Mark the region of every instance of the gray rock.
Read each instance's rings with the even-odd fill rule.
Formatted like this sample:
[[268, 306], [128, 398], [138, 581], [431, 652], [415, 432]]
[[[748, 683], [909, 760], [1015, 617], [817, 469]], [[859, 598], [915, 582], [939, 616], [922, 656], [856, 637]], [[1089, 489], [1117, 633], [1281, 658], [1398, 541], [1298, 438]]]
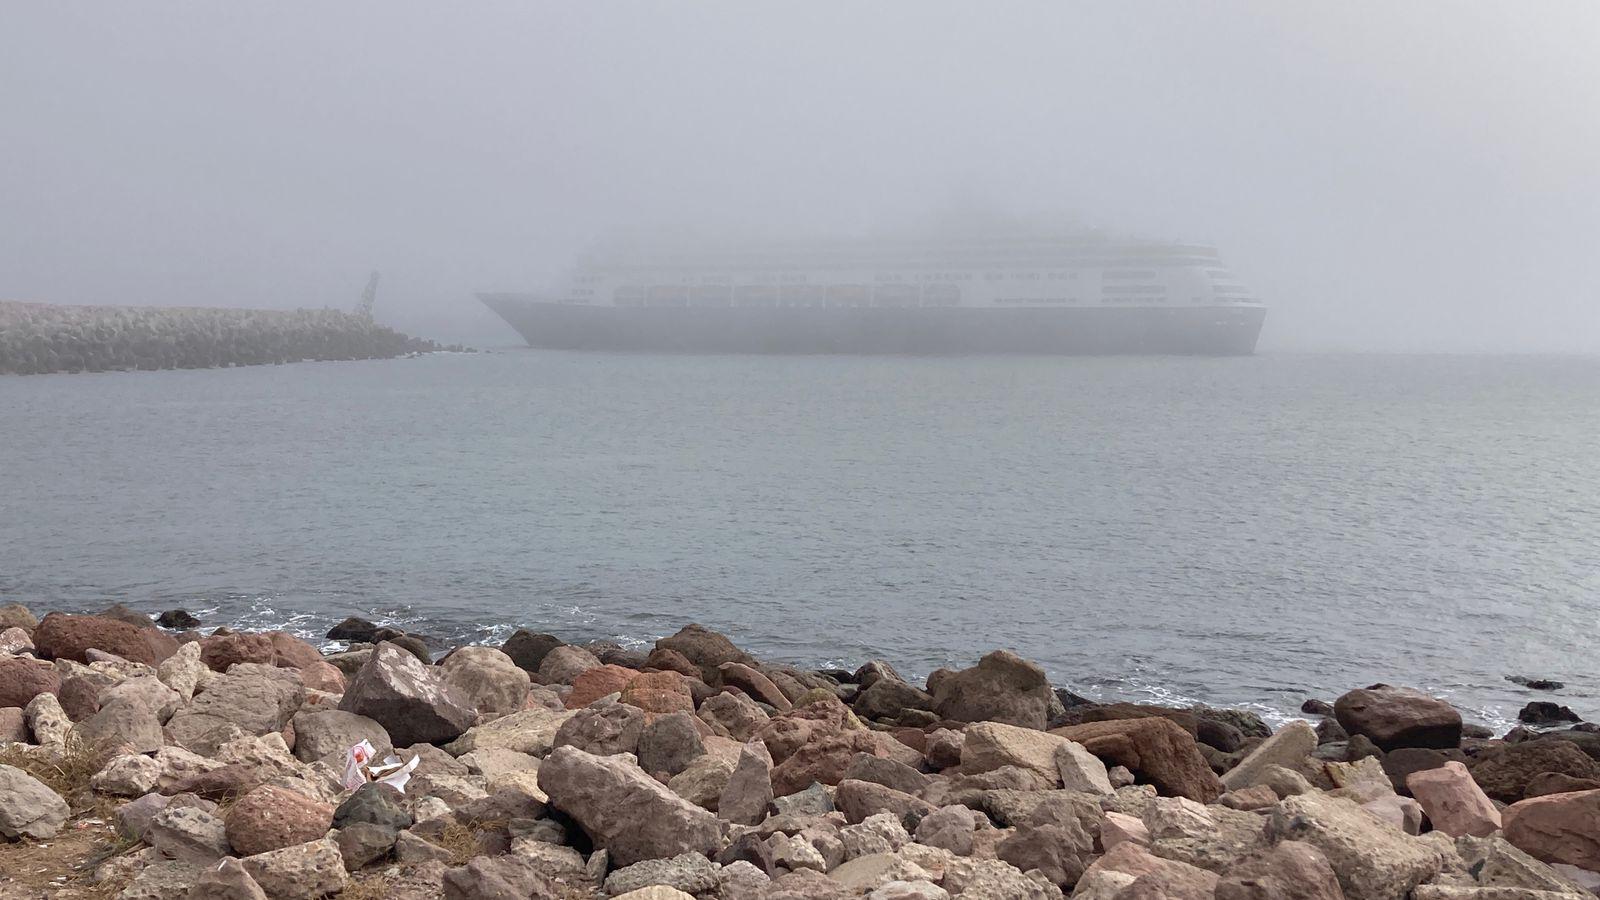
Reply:
[[648, 772], [665, 774], [670, 777], [683, 771], [693, 759], [705, 753], [704, 742], [693, 716], [685, 711], [656, 717], [645, 725], [639, 739], [637, 751], [640, 766]]
[[168, 858], [196, 864], [208, 864], [229, 855], [231, 849], [227, 838], [224, 820], [198, 807], [169, 804], [151, 818], [144, 835], [144, 840]]
[[55, 836], [70, 814], [68, 804], [51, 789], [24, 771], [8, 765], [0, 765], [0, 837], [11, 840], [23, 837], [47, 839]]
[[973, 811], [962, 805], [944, 806], [924, 817], [918, 825], [915, 834], [918, 843], [947, 850], [960, 856], [972, 855], [974, 845], [974, 834], [977, 824], [977, 818]]
[[719, 817], [737, 824], [755, 825], [766, 817], [768, 807], [774, 798], [772, 779], [772, 759], [764, 744], [757, 741], [744, 745], [741, 750], [739, 760], [721, 793], [717, 810]]
[[242, 863], [246, 870], [273, 900], [311, 900], [341, 891], [348, 881], [347, 872], [337, 844], [330, 836], [318, 840], [253, 855], [243, 859]]
[[1420, 842], [1380, 822], [1350, 801], [1310, 792], [1282, 800], [1269, 819], [1267, 834], [1272, 841], [1302, 841], [1317, 848], [1333, 867], [1347, 900], [1404, 900], [1411, 889], [1437, 875], [1443, 863], [1439, 855]]
[[477, 646], [456, 648], [439, 666], [444, 682], [455, 689], [467, 702], [483, 714], [496, 717], [519, 711], [527, 697], [531, 681], [528, 672], [518, 667], [508, 655], [494, 648]]
[[296, 713], [292, 719], [295, 735], [294, 757], [306, 763], [332, 757], [342, 769], [347, 749], [365, 739], [373, 745], [376, 759], [384, 759], [393, 749], [393, 742], [383, 726], [371, 718], [341, 709], [320, 708], [314, 709], [306, 708]]
[[716, 889], [719, 883], [717, 867], [706, 857], [697, 853], [685, 853], [671, 858], [646, 860], [615, 870], [605, 878], [604, 889], [608, 895], [614, 897], [653, 886], [664, 886], [689, 894], [702, 894]]
[[335, 831], [333, 836], [347, 871], [353, 872], [388, 855], [393, 848], [399, 835], [399, 830], [393, 827], [365, 822], [353, 822]]
[[186, 900], [267, 900], [266, 893], [249, 874], [238, 859], [230, 857], [223, 859], [219, 865], [205, 867], [194, 881], [186, 896]]
[[599, 757], [571, 747], [554, 748], [540, 767], [539, 785], [549, 797], [550, 805], [572, 817], [584, 828], [596, 846], [606, 849], [617, 866], [626, 866], [642, 860], [670, 857], [686, 852], [715, 853], [722, 839], [722, 826], [714, 815], [673, 794], [624, 757]]
[[1294, 720], [1265, 740], [1236, 765], [1222, 776], [1222, 784], [1226, 790], [1234, 790], [1262, 783], [1262, 778], [1270, 766], [1279, 766], [1293, 770], [1316, 749], [1318, 742], [1316, 732], [1304, 721]]
[[440, 743], [460, 737], [474, 723], [476, 714], [469, 701], [440, 680], [436, 674], [409, 653], [389, 641], [377, 645], [371, 657], [349, 682], [338, 709], [370, 718], [383, 727], [395, 744], [405, 746], [421, 742]]

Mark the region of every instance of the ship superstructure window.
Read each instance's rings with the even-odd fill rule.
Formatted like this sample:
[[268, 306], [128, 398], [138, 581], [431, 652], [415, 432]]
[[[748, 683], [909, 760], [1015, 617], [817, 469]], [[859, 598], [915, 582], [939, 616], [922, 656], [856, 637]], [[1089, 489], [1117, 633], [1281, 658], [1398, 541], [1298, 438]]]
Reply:
[[646, 299], [646, 305], [652, 307], [687, 307], [689, 303], [689, 288], [683, 285], [657, 284], [649, 287]]
[[772, 307], [777, 305], [778, 295], [778, 287], [769, 285], [740, 285], [735, 288], [734, 295], [734, 302], [737, 307]]
[[927, 284], [923, 289], [922, 305], [926, 307], [951, 306], [961, 305], [961, 291], [958, 285], [944, 283]]
[[1130, 285], [1105, 285], [1102, 289], [1104, 294], [1109, 295], [1161, 295], [1166, 293], [1166, 287], [1162, 285], [1147, 285], [1134, 284]]
[[1156, 278], [1158, 273], [1154, 270], [1106, 270], [1103, 274], [1103, 279], [1107, 281], [1118, 280], [1152, 280]]
[[700, 307], [728, 307], [732, 305], [732, 286], [723, 284], [703, 284], [691, 288], [690, 305]]

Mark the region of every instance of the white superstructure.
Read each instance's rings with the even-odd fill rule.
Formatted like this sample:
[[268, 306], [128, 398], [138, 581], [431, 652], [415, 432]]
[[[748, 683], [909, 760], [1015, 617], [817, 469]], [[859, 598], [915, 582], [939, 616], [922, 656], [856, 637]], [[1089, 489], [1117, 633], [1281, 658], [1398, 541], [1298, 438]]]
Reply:
[[632, 307], [780, 307], [1153, 308], [1260, 307], [1260, 300], [1230, 272], [1210, 246], [1066, 235], [753, 243], [711, 250], [667, 243], [616, 245], [587, 254], [548, 299], [561, 304]]

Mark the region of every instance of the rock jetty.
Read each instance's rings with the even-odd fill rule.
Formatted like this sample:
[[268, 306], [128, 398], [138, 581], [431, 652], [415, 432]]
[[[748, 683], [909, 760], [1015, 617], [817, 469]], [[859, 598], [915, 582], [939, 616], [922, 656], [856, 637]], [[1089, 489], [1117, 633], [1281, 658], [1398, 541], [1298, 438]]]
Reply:
[[[333, 631], [352, 644], [328, 654], [287, 633], [177, 630], [121, 606], [93, 615], [33, 614], [18, 605], [0, 609], [0, 896], [162, 898], [486, 898], [674, 900], [1056, 900], [1475, 900], [1584, 900], [1600, 878], [1600, 735], [1583, 727], [1479, 737], [1444, 700], [1398, 686], [1368, 685], [1319, 706], [1327, 716], [1272, 729], [1248, 711], [1091, 702], [1050, 685], [1038, 665], [1003, 650], [912, 684], [881, 660], [851, 671], [806, 669], [760, 661], [717, 632], [691, 624], [644, 652], [604, 642], [580, 645], [522, 630], [499, 647], [440, 648], [424, 637], [352, 618]], [[416, 765], [403, 789], [358, 777], [346, 786], [346, 749], [361, 741]], [[117, 831], [92, 849], [73, 836], [99, 827]], [[158, 621], [190, 625], [193, 617], [168, 613]]]
[[432, 342], [411, 337], [355, 314], [329, 310], [275, 310], [167, 307], [69, 306], [0, 302], [0, 374], [32, 374], [204, 368], [274, 364], [315, 360], [344, 360], [389, 358], [444, 349]]

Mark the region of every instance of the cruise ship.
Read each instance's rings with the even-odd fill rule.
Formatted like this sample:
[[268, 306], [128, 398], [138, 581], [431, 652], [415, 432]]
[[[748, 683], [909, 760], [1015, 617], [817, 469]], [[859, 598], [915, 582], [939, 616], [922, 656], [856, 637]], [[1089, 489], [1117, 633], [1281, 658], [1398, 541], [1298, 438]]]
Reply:
[[709, 247], [668, 241], [613, 243], [582, 256], [564, 284], [549, 293], [482, 293], [477, 296], [537, 348], [704, 353], [883, 354], [1163, 354], [1244, 355], [1254, 352], [1266, 307], [1225, 265], [1211, 246], [1077, 234], [999, 234], [890, 239], [767, 241]]

